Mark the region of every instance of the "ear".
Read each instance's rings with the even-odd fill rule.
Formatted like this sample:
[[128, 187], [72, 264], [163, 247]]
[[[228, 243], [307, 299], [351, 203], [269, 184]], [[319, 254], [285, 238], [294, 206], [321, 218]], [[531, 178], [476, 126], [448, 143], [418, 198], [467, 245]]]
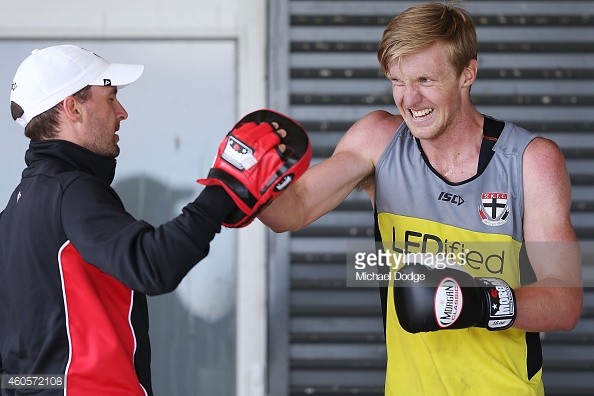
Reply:
[[471, 59], [468, 65], [463, 70], [460, 78], [461, 83], [461, 87], [465, 88], [471, 86], [475, 81], [477, 77], [478, 69], [478, 63], [476, 59]]
[[79, 102], [72, 96], [67, 96], [62, 102], [62, 107], [64, 116], [71, 121], [76, 122], [80, 122], [82, 117], [82, 110]]

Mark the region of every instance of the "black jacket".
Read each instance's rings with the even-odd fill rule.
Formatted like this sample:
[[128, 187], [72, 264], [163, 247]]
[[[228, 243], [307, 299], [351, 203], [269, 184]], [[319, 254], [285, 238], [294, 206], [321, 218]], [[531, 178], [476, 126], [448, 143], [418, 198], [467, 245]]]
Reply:
[[[150, 347], [148, 335], [148, 314], [145, 294], [154, 295], [172, 291], [192, 267], [208, 254], [210, 241], [220, 230], [221, 221], [235, 206], [221, 188], [207, 188], [174, 219], [156, 228], [146, 222], [134, 219], [124, 208], [120, 198], [110, 186], [114, 176], [116, 161], [93, 153], [69, 142], [53, 140], [31, 143], [25, 155], [27, 167], [0, 218], [0, 373], [13, 375], [34, 374], [64, 374], [69, 395], [137, 395], [152, 394], [150, 372]], [[63, 394], [64, 390], [42, 389], [43, 394]], [[2, 394], [18, 394], [18, 389], [3, 389]]]

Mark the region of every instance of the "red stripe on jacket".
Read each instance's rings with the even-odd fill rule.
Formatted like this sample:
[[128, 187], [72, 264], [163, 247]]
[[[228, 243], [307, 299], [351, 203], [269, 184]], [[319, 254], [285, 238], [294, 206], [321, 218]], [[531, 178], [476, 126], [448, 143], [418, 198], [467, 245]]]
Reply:
[[146, 392], [140, 383], [134, 367], [134, 357], [136, 342], [130, 318], [133, 301], [133, 291], [113, 277], [84, 261], [71, 243], [67, 242], [62, 248], [59, 255], [66, 315], [70, 354], [65, 376], [65, 394], [70, 396], [96, 394], [105, 395], [132, 395], [145, 396]]

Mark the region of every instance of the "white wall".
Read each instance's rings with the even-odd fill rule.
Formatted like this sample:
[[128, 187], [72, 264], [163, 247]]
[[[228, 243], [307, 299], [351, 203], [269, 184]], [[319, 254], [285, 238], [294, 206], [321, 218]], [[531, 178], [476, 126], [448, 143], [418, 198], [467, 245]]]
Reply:
[[[99, 2], [74, 0], [21, 0], [0, 2], [0, 39], [143, 39], [236, 39], [238, 51], [236, 75], [228, 77], [237, 79], [237, 118], [255, 109], [266, 107], [266, 45], [267, 5], [266, 0], [174, 0], [166, 1], [144, 0], [104, 0]], [[265, 228], [256, 222], [238, 233], [237, 282], [237, 395], [262, 396], [265, 392], [266, 354], [266, 261]]]
[[52, 35], [71, 35], [91, 37], [137, 36], [144, 37], [151, 35], [157, 37], [187, 35], [206, 37], [235, 36], [240, 28], [239, 17], [260, 10], [264, 3], [259, 1], [242, 2], [238, 0], [185, 0], [162, 1], [150, 0], [104, 0], [100, 2], [88, 2], [76, 0], [21, 0], [17, 2], [4, 2], [0, 5], [1, 21], [0, 34], [4, 37], [30, 37]]
[[240, 49], [238, 70], [240, 84], [239, 101], [241, 114], [265, 104], [265, 78], [266, 0], [172, 0], [167, 2], [152, 0], [104, 0], [100, 2], [73, 0], [21, 0], [0, 3], [0, 38], [65, 38], [72, 37], [80, 39], [137, 38], [147, 39], [178, 38], [232, 38], [238, 40]]

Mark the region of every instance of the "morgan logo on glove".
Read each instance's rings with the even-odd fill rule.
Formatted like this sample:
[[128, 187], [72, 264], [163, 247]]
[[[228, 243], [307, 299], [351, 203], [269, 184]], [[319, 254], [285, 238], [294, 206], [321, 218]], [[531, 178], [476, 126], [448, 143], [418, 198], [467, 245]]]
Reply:
[[441, 328], [445, 328], [451, 326], [459, 318], [463, 305], [463, 296], [461, 287], [452, 277], [445, 277], [438, 285], [435, 292], [434, 303], [436, 321]]
[[233, 136], [229, 136], [227, 144], [221, 156], [225, 160], [235, 167], [240, 170], [246, 170], [257, 164], [257, 160], [253, 154], [254, 150]]
[[514, 295], [508, 284], [496, 278], [482, 278], [483, 283], [491, 288], [489, 291], [489, 295], [491, 299], [490, 311], [488, 319], [488, 328], [492, 329], [507, 328], [512, 324], [515, 317], [515, 306]]

